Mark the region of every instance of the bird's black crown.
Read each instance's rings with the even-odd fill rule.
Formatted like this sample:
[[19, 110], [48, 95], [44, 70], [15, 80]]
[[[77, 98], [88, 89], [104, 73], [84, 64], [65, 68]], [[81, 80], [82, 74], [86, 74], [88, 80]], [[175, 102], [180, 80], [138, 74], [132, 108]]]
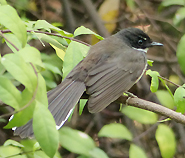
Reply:
[[141, 30], [137, 28], [126, 28], [128, 29], [124, 29], [118, 32], [117, 34], [120, 38], [124, 40], [125, 43], [129, 46], [133, 48], [140, 49], [144, 49], [148, 48], [152, 46], [152, 41], [148, 35]]

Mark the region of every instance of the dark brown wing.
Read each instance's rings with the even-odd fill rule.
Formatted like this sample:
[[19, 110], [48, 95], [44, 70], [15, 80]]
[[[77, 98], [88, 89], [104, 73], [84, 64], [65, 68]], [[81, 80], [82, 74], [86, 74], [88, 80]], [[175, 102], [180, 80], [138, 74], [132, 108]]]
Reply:
[[[106, 107], [112, 102], [119, 98], [122, 94], [124, 92], [128, 90], [134, 85], [137, 80], [143, 73], [143, 72], [146, 68], [146, 56], [144, 52], [142, 52], [131, 49], [133, 51], [128, 51], [127, 53], [121, 52], [115, 54], [119, 54], [124, 53], [116, 58], [111, 58], [104, 62], [97, 65], [89, 72], [88, 77], [86, 81], [87, 92], [90, 96], [88, 101], [88, 105], [89, 111], [93, 113], [98, 112], [102, 110]], [[118, 50], [121, 51], [123, 50]]]

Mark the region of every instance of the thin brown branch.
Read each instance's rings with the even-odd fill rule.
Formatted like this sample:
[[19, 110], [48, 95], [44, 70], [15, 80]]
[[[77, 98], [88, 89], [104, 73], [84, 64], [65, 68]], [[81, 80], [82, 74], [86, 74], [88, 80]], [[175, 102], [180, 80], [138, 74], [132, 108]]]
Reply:
[[[75, 39], [71, 37], [62, 36], [62, 35], [55, 33], [45, 32], [41, 31], [27, 30], [27, 32], [32, 33], [33, 32], [38, 33], [42, 33], [48, 35], [57, 36], [58, 37], [67, 39], [78, 42], [79, 43], [83, 44], [87, 46], [91, 46], [91, 45], [87, 43], [77, 39]], [[12, 31], [9, 30], [1, 30], [2, 33], [8, 33]]]
[[148, 101], [138, 98], [129, 98], [128, 100], [128, 97], [122, 96], [117, 100], [117, 102], [122, 103], [126, 103], [126, 99], [127, 100], [127, 104], [131, 106], [137, 107], [143, 109], [154, 112], [161, 115], [165, 116], [176, 121], [177, 122], [184, 124], [185, 124], [185, 116], [182, 114], [178, 112], [176, 112], [161, 105]]
[[[133, 141], [134, 142], [135, 142], [140, 139], [142, 138], [148, 134], [155, 130], [160, 123], [161, 122], [158, 122], [154, 124], [145, 131], [139, 135], [134, 138]], [[165, 119], [165, 117], [163, 116], [158, 120], [161, 121]]]
[[105, 37], [106, 37], [110, 36], [109, 32], [108, 32], [103, 23], [103, 22], [97, 12], [96, 9], [93, 4], [91, 0], [81, 0], [82, 5], [83, 5], [86, 10], [88, 14], [91, 19], [92, 22], [93, 20], [93, 23], [97, 29], [100, 34]]
[[9, 40], [2, 34], [4, 33], [1, 29], [0, 32], [0, 36], [1, 36], [9, 43], [18, 51], [20, 50]]
[[160, 78], [174, 85], [178, 87], [182, 87], [181, 86], [169, 80], [168, 79], [161, 76], [157, 76]]

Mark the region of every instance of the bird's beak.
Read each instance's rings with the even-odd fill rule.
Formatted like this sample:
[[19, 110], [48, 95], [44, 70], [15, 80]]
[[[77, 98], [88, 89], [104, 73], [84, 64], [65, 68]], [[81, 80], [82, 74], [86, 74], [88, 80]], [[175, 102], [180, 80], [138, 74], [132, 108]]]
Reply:
[[163, 44], [161, 43], [156, 42], [152, 42], [151, 45], [152, 46], [163, 46]]

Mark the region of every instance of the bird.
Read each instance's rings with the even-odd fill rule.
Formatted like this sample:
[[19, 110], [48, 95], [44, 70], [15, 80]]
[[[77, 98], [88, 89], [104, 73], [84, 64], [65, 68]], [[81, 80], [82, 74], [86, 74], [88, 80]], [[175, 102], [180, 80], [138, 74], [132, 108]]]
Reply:
[[[115, 34], [106, 38], [91, 46], [85, 58], [77, 64], [61, 83], [55, 88], [47, 93], [48, 101], [49, 106], [48, 107], [55, 120], [58, 129], [63, 125], [70, 115], [73, 109], [85, 91], [89, 96], [87, 103], [88, 109], [90, 113], [96, 113], [101, 111], [105, 108], [111, 103], [118, 99], [123, 93], [128, 91], [143, 75], [147, 67], [147, 59], [146, 55], [148, 48], [155, 46], [162, 46], [163, 44], [157, 42], [153, 42], [149, 36], [144, 32], [141, 29], [130, 27], [121, 30]], [[14, 133], [16, 135], [18, 135], [23, 138], [28, 137], [34, 136], [32, 125], [32, 119], [25, 126], [17, 127]]]

